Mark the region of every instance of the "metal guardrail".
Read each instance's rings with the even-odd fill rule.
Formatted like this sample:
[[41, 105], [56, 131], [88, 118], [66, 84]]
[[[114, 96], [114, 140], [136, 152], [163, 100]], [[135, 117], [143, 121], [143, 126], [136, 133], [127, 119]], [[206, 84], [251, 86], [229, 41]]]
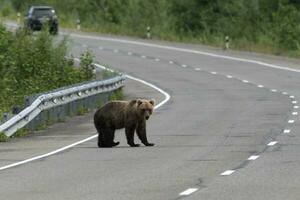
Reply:
[[75, 101], [107, 92], [111, 92], [120, 88], [124, 86], [124, 82], [127, 76], [120, 74], [116, 76], [107, 80], [95, 81], [69, 88], [60, 90], [47, 94], [43, 94], [39, 96], [27, 107], [18, 114], [12, 117], [12, 118], [0, 125], [0, 132], [4, 133], [5, 135], [9, 137], [22, 128], [28, 124], [34, 119], [43, 111], [48, 110], [52, 108], [61, 106], [69, 103]]

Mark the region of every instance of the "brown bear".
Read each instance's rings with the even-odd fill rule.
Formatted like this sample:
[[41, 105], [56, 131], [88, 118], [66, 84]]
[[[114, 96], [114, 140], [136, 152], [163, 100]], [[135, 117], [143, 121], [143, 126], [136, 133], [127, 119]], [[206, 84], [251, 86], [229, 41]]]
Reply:
[[114, 142], [114, 138], [115, 130], [118, 129], [125, 128], [125, 131], [128, 145], [132, 147], [137, 147], [141, 145], [134, 143], [134, 132], [136, 131], [138, 137], [145, 146], [153, 146], [154, 144], [148, 142], [146, 134], [146, 120], [148, 120], [150, 116], [153, 112], [154, 104], [154, 100], [137, 99], [136, 100], [126, 101], [111, 101], [107, 103], [99, 109], [96, 112], [94, 116], [94, 123], [96, 128], [98, 132], [98, 147], [112, 147], [117, 146], [120, 142]]

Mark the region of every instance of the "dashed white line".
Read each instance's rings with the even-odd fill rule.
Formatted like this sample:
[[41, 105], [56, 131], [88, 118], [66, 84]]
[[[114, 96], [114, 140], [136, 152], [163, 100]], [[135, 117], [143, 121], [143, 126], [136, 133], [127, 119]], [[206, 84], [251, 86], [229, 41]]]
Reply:
[[146, 58], [146, 56], [145, 55], [141, 55], [141, 58]]
[[290, 129], [286, 129], [282, 132], [286, 134], [291, 132], [291, 130]]
[[155, 61], [158, 62], [161, 60], [158, 58], [156, 58]]
[[291, 123], [289, 124], [294, 123], [295, 120], [288, 120], [288, 123]]
[[288, 93], [286, 92], [282, 92], [283, 95], [288, 95]]
[[253, 155], [249, 157], [248, 160], [251, 161], [258, 159], [260, 156], [258, 155]]
[[292, 104], [297, 104], [297, 101], [292, 101]]
[[273, 146], [277, 144], [279, 142], [275, 141], [271, 141], [273, 142], [270, 142], [266, 145], [270, 146]]
[[173, 61], [169, 61], [169, 64], [174, 64], [174, 62]]
[[298, 112], [292, 112], [292, 115], [298, 115]]
[[228, 170], [226, 171], [225, 171], [219, 175], [225, 176], [228, 176], [234, 173], [236, 171], [234, 170]]
[[271, 92], [277, 92], [277, 90], [275, 89], [271, 89]]
[[242, 80], [242, 82], [246, 83], [250, 83], [249, 82], [248, 80]]
[[198, 188], [190, 188], [184, 191], [179, 194], [181, 196], [186, 196], [190, 195], [198, 190]]
[[292, 99], [294, 99], [296, 97], [292, 96], [288, 96]]
[[295, 106], [292, 108], [297, 109], [299, 108], [299, 106]]
[[263, 85], [258, 85], [257, 87], [261, 88], [265, 87]]
[[200, 71], [202, 69], [200, 68], [195, 68], [196, 71]]
[[230, 75], [225, 76], [230, 79], [232, 78], [234, 78]]
[[218, 73], [213, 71], [209, 73], [216, 75]]
[[186, 68], [188, 66], [184, 64], [180, 65], [184, 68]]

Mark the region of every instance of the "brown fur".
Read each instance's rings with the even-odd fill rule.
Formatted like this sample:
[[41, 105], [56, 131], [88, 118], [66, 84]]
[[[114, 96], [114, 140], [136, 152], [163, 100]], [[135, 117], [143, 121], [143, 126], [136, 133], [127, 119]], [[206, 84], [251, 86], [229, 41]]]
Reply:
[[154, 100], [137, 99], [136, 100], [126, 101], [113, 101], [109, 102], [96, 111], [94, 118], [94, 123], [96, 128], [98, 132], [98, 147], [111, 147], [115, 146], [119, 144], [119, 142], [114, 142], [114, 134], [116, 129], [125, 128], [125, 131], [128, 144], [133, 147], [140, 146], [134, 143], [134, 132], [137, 132], [138, 137], [145, 146], [153, 146], [154, 144], [148, 142], [146, 135], [146, 121], [151, 115], [153, 111]]

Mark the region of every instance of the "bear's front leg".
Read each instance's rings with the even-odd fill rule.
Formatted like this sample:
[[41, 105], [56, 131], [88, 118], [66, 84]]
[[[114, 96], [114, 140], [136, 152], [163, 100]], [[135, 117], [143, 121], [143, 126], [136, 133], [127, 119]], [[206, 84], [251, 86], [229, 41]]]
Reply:
[[135, 129], [131, 127], [126, 127], [125, 130], [127, 141], [128, 145], [130, 145], [132, 147], [138, 147], [141, 145], [139, 144], [135, 144], [134, 141], [134, 133]]
[[137, 134], [142, 143], [146, 146], [152, 146], [156, 145], [153, 143], [149, 143], [147, 139], [146, 132], [146, 122], [144, 121], [142, 122], [140, 122], [137, 127], [136, 132], [137, 130]]

